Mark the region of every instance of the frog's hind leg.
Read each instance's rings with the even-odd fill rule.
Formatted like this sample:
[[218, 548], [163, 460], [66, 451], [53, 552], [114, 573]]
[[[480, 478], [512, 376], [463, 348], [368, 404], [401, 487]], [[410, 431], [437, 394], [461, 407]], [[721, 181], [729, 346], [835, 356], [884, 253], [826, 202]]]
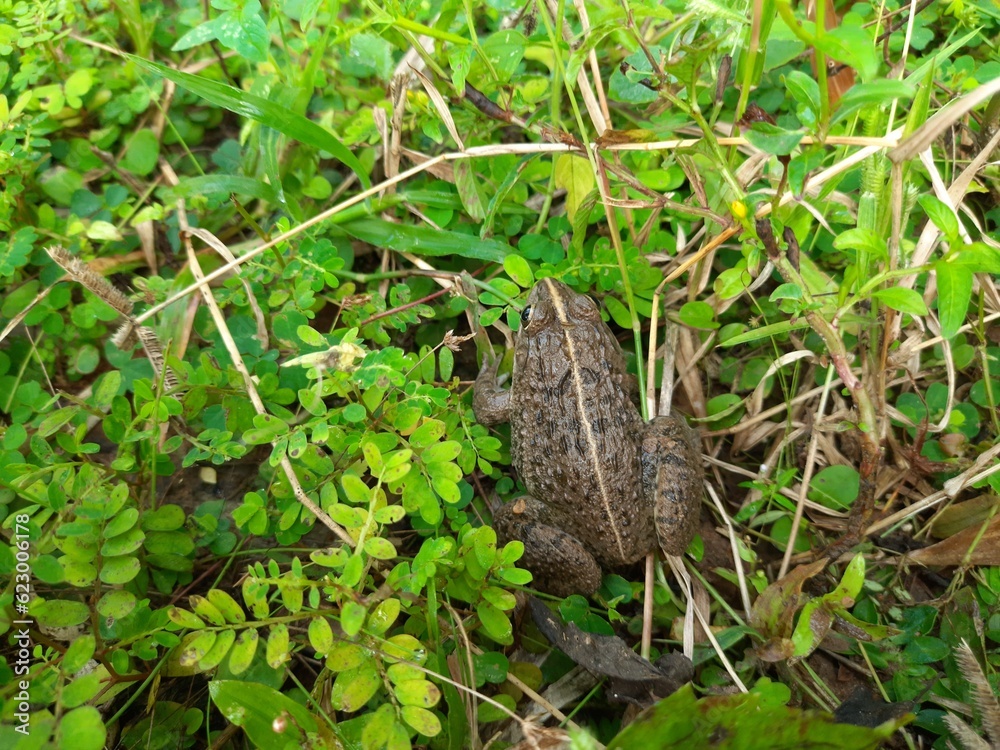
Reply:
[[518, 540], [524, 543], [525, 552], [517, 565], [532, 572], [534, 586], [553, 595], [565, 597], [575, 593], [592, 594], [600, 585], [602, 576], [600, 567], [592, 555], [577, 538], [553, 525], [548, 507], [531, 496], [522, 496], [498, 509], [494, 516], [493, 526], [501, 543]]
[[666, 554], [682, 555], [696, 532], [699, 524], [703, 476], [700, 445], [696, 434], [678, 414], [658, 417], [646, 424], [642, 444], [642, 480], [646, 495], [653, 498], [653, 508], [657, 537], [661, 548]]

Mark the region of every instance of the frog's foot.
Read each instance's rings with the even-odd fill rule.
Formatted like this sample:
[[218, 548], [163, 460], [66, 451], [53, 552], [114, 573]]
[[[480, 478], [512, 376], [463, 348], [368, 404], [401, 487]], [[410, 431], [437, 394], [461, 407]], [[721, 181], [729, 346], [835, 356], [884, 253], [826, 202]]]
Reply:
[[592, 594], [600, 585], [602, 576], [600, 567], [590, 552], [572, 535], [547, 522], [550, 514], [546, 505], [529, 496], [523, 496], [500, 508], [494, 516], [493, 525], [501, 543], [517, 539], [525, 544], [525, 553], [517, 564], [532, 572], [534, 586], [553, 595], [564, 597], [575, 593]]
[[696, 434], [678, 414], [667, 417], [657, 417], [646, 425], [642, 442], [642, 475], [644, 492], [653, 499], [654, 518], [659, 545], [666, 554], [682, 555], [696, 533], [699, 523], [703, 475], [700, 446]]
[[501, 388], [502, 383], [506, 378], [498, 378], [497, 374], [501, 358], [487, 355], [475, 382], [473, 400], [473, 409], [478, 422], [488, 426], [509, 420], [510, 405], [510, 391]]

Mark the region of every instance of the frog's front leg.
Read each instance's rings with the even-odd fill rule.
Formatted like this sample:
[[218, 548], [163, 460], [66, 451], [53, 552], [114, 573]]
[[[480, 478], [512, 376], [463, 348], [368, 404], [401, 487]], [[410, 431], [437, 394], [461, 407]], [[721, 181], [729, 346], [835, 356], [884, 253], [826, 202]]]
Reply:
[[502, 388], [497, 373], [500, 357], [486, 359], [475, 382], [473, 400], [473, 410], [477, 420], [481, 424], [489, 426], [508, 421], [510, 416], [510, 391]]
[[532, 572], [534, 586], [553, 595], [564, 597], [576, 593], [591, 595], [600, 585], [602, 577], [600, 567], [593, 556], [577, 538], [559, 528], [549, 507], [531, 496], [522, 496], [496, 510], [493, 526], [501, 543], [516, 540], [524, 542], [525, 552], [518, 565]]
[[652, 503], [655, 526], [660, 547], [667, 554], [682, 555], [696, 532], [699, 524], [703, 474], [700, 447], [697, 435], [680, 415], [656, 417], [644, 426], [642, 445], [642, 476], [643, 490]]

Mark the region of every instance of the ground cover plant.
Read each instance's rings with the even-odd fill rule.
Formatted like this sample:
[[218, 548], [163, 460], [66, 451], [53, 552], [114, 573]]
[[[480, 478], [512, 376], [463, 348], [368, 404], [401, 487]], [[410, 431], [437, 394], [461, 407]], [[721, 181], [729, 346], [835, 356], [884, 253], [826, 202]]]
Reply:
[[[337, 1], [3, 2], [0, 18], [0, 607], [0, 745], [13, 748], [558, 747], [987, 747], [1000, 733], [996, 700], [1000, 657], [1000, 336], [1000, 173], [1000, 14], [989, 0], [794, 6], [785, 1], [341, 3]], [[471, 386], [484, 359], [511, 351], [529, 289], [548, 276], [592, 296], [622, 343], [648, 418], [671, 402], [699, 429], [706, 478], [699, 533], [684, 557], [607, 573], [597, 594], [559, 599], [534, 590], [519, 541], [499, 542], [490, 524], [494, 509], [524, 492], [511, 465], [509, 431], [475, 422]]]

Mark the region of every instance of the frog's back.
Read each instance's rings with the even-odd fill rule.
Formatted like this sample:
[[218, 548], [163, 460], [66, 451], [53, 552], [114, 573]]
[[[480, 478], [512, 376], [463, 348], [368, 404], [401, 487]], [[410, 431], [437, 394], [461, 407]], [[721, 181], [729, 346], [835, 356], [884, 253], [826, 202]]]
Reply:
[[562, 517], [562, 526], [585, 544], [603, 564], [616, 565], [634, 562], [655, 546], [655, 529], [641, 489], [640, 433], [643, 422], [630, 397], [631, 378], [627, 375], [621, 349], [605, 324], [598, 318], [596, 322], [573, 319], [572, 325], [547, 327], [522, 344], [515, 365], [515, 386], [511, 390], [512, 458], [529, 493], [545, 502]]

